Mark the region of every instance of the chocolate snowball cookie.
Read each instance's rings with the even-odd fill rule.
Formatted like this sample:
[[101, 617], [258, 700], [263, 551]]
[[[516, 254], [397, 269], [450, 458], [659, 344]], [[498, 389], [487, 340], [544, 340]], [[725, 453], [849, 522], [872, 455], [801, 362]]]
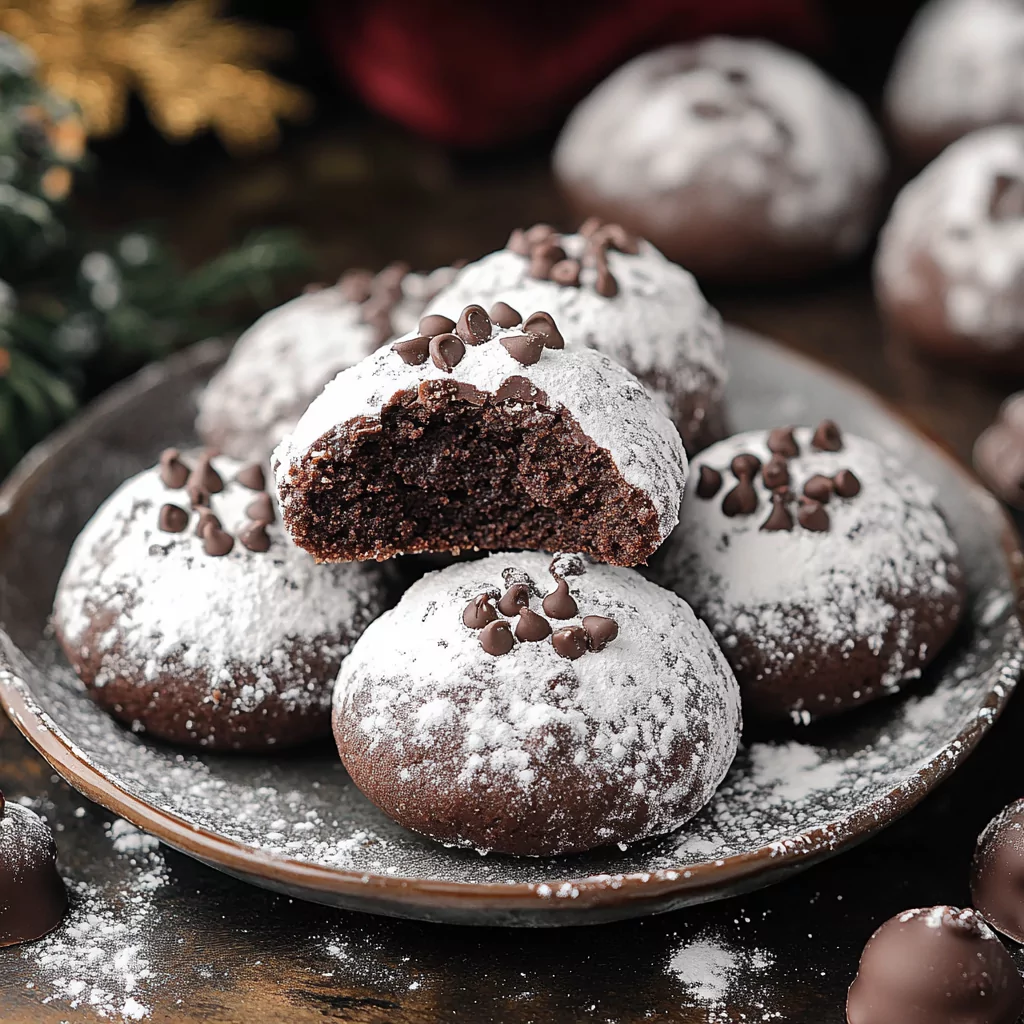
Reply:
[[285, 523], [295, 542], [321, 561], [389, 558], [393, 555], [499, 549], [581, 550], [603, 561], [625, 565], [643, 563], [676, 525], [686, 473], [686, 457], [674, 426], [636, 378], [612, 360], [590, 349], [566, 349], [559, 329], [548, 313], [492, 309], [495, 321], [479, 306], [468, 306], [456, 321], [440, 316], [424, 317], [416, 331], [336, 376], [273, 455]]
[[678, 528], [660, 556], [655, 578], [687, 599], [716, 636], [739, 681], [748, 720], [807, 722], [894, 693], [918, 677], [955, 630], [966, 596], [956, 546], [929, 485], [874, 444], [842, 432], [829, 420], [816, 427], [746, 432], [711, 447], [696, 458]]
[[1024, 370], [1024, 126], [1002, 126], [970, 134], [952, 145], [901, 192], [882, 233], [876, 259], [875, 282], [879, 307], [894, 337], [934, 355], [957, 358], [981, 369]]
[[1002, 123], [1024, 123], [1024, 76], [1020, 73], [1024, 48], [1024, 7], [1016, 0], [933, 0], [921, 9], [906, 34], [886, 85], [884, 107], [896, 146], [915, 164], [921, 167], [952, 142], [974, 130]]
[[709, 800], [735, 758], [740, 728], [739, 696], [735, 679], [709, 632], [683, 601], [628, 570], [592, 564], [574, 554], [504, 553], [430, 574], [412, 586], [395, 609], [370, 626], [344, 664], [335, 692], [334, 730], [342, 760], [355, 784], [397, 822], [447, 844], [520, 855], [561, 854], [662, 833], [683, 825]]
[[652, 395], [663, 401], [690, 454], [725, 436], [724, 387], [727, 376], [721, 318], [705, 300], [691, 274], [667, 259], [648, 242], [631, 235], [619, 226], [590, 219], [577, 234], [561, 235], [544, 223], [513, 232], [506, 247], [462, 268], [452, 283], [428, 304], [428, 310], [457, 318], [464, 307], [476, 302], [513, 327], [509, 315], [494, 311], [497, 302], [522, 310], [543, 309], [554, 317], [568, 347], [590, 347], [609, 356], [638, 377]]
[[57, 589], [54, 616], [56, 633], [69, 660], [96, 701], [117, 719], [165, 740], [215, 749], [260, 750], [294, 745], [329, 732], [331, 687], [345, 655], [367, 624], [389, 605], [388, 576], [377, 566], [353, 565], [322, 567], [290, 543], [277, 518], [261, 467], [203, 453], [183, 457], [169, 448], [158, 466], [129, 479], [102, 505], [75, 542]]
[[852, 257], [864, 248], [874, 227], [888, 164], [879, 134], [860, 101], [801, 56], [766, 42], [717, 37], [670, 47], [640, 55], [617, 70], [574, 109], [555, 148], [554, 169], [567, 198], [581, 215], [595, 215], [619, 222], [644, 236], [701, 279], [756, 281], [803, 276]]
[[56, 867], [57, 851], [51, 831], [33, 811], [18, 804], [6, 804], [0, 792], [0, 947], [35, 940], [50, 932], [62, 922], [67, 909], [67, 893]]
[[978, 913], [970, 909], [941, 906], [905, 911], [883, 924], [868, 942], [848, 994], [847, 1024], [1015, 1024], [1024, 1009], [1024, 986], [1008, 951]]
[[409, 273], [405, 264], [394, 264], [375, 275], [363, 270], [348, 271], [334, 286], [313, 289], [264, 315], [238, 339], [227, 361], [199, 396], [196, 430], [205, 443], [234, 458], [264, 460], [328, 382], [340, 371], [353, 365], [394, 336], [414, 328], [426, 304], [455, 274], [454, 268], [442, 268], [427, 275]]

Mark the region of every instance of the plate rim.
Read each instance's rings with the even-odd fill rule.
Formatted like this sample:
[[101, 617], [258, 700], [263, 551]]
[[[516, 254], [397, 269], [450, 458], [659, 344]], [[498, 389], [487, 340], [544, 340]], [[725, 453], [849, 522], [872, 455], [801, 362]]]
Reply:
[[[644, 906], [675, 897], [698, 903], [700, 892], [735, 891], [761, 874], [780, 875], [840, 853], [879, 833], [919, 804], [921, 800], [960, 767], [1001, 714], [1020, 680], [1020, 671], [992, 686], [971, 722], [919, 767], [916, 776], [879, 796], [842, 821], [796, 832], [768, 845], [715, 861], [645, 872], [601, 873], [541, 882], [475, 882], [394, 876], [312, 863], [264, 851], [197, 826], [133, 794], [76, 753], [73, 742], [35, 701], [31, 688], [0, 649], [0, 705], [35, 750], [78, 792], [178, 850], [230, 873], [294, 892], [295, 888], [315, 899], [326, 894], [351, 898], [363, 909], [372, 911], [374, 897], [389, 899], [392, 907], [451, 910], [456, 902], [461, 911], [551, 912], [628, 906], [643, 915]], [[0, 486], [0, 527], [7, 527], [7, 521], [54, 456], [157, 383], [218, 364], [228, 352], [226, 342], [215, 339], [194, 346], [137, 372], [93, 401], [77, 417], [33, 448]], [[820, 360], [732, 323], [726, 329], [823, 373], [878, 407], [933, 448], [970, 489], [990, 498], [998, 512], [1000, 545], [1015, 596], [1014, 609], [1018, 627], [1017, 656], [1024, 655], [1024, 555], [1013, 520], [945, 441], [861, 382]], [[3, 644], [18, 649], [2, 629]], [[1013, 652], [1007, 644], [1002, 653], [1008, 658]]]

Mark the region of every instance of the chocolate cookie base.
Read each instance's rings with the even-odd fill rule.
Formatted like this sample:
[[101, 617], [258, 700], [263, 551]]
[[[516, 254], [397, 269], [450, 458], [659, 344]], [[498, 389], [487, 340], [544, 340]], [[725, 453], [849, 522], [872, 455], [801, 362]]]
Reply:
[[449, 381], [425, 381], [417, 391], [401, 391], [382, 407], [380, 420], [356, 419], [323, 437], [280, 487], [284, 518], [294, 541], [320, 561], [383, 560], [402, 554], [529, 549], [580, 551], [614, 565], [631, 566], [645, 562], [662, 541], [657, 513], [648, 494], [626, 483], [608, 452], [586, 437], [565, 407], [549, 408], [546, 396], [513, 377], [493, 396]]

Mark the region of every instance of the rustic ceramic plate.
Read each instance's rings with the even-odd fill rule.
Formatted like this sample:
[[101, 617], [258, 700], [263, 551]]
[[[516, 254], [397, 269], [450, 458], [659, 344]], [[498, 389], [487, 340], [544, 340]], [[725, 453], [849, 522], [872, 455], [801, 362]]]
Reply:
[[47, 625], [54, 590], [71, 542], [96, 507], [125, 477], [153, 463], [162, 446], [192, 442], [193, 396], [225, 353], [209, 344], [143, 373], [111, 393], [66, 430], [32, 452], [0, 493], [0, 697], [12, 719], [59, 773], [81, 792], [187, 854], [254, 883], [327, 904], [425, 920], [504, 925], [578, 924], [658, 912], [763, 886], [868, 837], [910, 809], [962, 762], [1000, 712], [1021, 671], [1022, 630], [1017, 615], [1022, 556], [1002, 509], [960, 465], [861, 388], [768, 342], [735, 330], [730, 338], [732, 419], [737, 429], [835, 417], [845, 429], [875, 438], [935, 483], [964, 554], [971, 592], [969, 619], [947, 655], [912, 693], [776, 742], [747, 744], [714, 801], [684, 831], [656, 840], [564, 859], [516, 859], [447, 849], [391, 823], [350, 784], [329, 743], [299, 755], [263, 759], [183, 752], [138, 736], [116, 724], [89, 701], [57, 649]]

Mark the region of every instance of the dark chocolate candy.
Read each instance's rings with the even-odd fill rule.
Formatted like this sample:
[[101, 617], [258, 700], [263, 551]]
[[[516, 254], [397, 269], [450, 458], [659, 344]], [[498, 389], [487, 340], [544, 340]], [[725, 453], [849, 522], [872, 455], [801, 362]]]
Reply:
[[971, 891], [974, 905], [994, 928], [1018, 942], [1024, 942], [1024, 798], [1009, 805], [993, 819], [979, 837], [972, 866]]

